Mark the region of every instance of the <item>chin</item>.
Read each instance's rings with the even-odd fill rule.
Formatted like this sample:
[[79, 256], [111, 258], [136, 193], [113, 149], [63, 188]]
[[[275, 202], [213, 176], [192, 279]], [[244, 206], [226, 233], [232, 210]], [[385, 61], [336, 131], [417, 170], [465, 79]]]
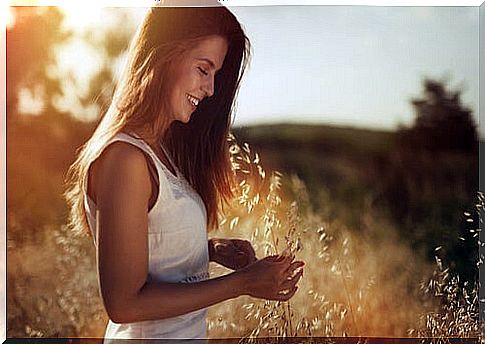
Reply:
[[177, 122], [178, 121], [182, 123], [186, 124], [190, 121], [191, 117], [191, 114], [190, 114], [186, 116], [180, 116], [177, 118]]

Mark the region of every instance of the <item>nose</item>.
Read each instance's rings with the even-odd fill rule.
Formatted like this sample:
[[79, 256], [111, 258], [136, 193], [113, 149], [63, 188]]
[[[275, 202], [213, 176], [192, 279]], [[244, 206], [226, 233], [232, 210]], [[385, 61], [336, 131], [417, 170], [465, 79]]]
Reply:
[[202, 87], [204, 92], [206, 95], [206, 97], [211, 97], [214, 93], [214, 77], [211, 75], [206, 78], [204, 83]]

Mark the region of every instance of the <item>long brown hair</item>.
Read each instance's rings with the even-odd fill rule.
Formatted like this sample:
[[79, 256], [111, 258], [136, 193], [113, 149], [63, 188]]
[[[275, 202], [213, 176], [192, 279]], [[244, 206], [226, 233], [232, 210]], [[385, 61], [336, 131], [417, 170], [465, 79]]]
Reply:
[[[112, 102], [92, 136], [81, 149], [76, 161], [70, 167], [67, 179], [68, 186], [65, 196], [70, 208], [69, 224], [74, 231], [90, 233], [84, 207], [87, 175], [90, 163], [98, 157], [106, 143], [120, 131], [138, 131], [144, 133], [144, 139], [162, 141], [173, 157], [178, 168], [204, 201], [208, 215], [208, 227], [213, 230], [218, 224], [218, 213], [220, 206], [232, 196], [233, 177], [229, 157], [227, 138], [229, 133], [234, 106], [241, 79], [248, 64], [250, 56], [250, 43], [237, 19], [227, 8], [220, 6], [197, 8], [185, 7], [153, 7], [149, 9], [130, 46], [128, 63], [114, 94]], [[227, 39], [228, 48], [222, 67], [215, 77], [213, 96], [202, 101], [187, 124], [175, 122], [169, 125], [169, 119], [161, 112], [165, 105], [164, 101], [168, 86], [166, 75], [173, 63], [197, 41], [211, 35], [218, 35]]]

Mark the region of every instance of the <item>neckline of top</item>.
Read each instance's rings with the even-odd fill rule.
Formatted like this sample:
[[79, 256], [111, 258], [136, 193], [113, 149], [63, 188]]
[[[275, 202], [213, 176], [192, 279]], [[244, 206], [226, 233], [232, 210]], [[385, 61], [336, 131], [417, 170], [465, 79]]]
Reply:
[[172, 177], [177, 180], [181, 179], [180, 174], [170, 155], [163, 145], [162, 142], [159, 142], [159, 145], [165, 156], [172, 168], [175, 173], [175, 174], [164, 164], [152, 148], [145, 140], [135, 133], [131, 132], [132, 133], [124, 133], [135, 138], [142, 141], [158, 160], [165, 171]]

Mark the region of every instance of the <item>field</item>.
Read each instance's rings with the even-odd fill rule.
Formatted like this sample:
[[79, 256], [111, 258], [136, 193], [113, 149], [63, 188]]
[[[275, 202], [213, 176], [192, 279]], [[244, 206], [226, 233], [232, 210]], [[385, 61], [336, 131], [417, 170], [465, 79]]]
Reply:
[[[412, 159], [395, 148], [395, 133], [346, 128], [283, 125], [268, 127], [237, 128], [234, 133], [237, 138], [231, 149], [235, 171], [240, 182], [233, 205], [226, 213], [221, 227], [209, 236], [240, 237], [252, 240], [259, 257], [291, 248], [306, 264], [305, 273], [298, 292], [289, 303], [268, 302], [242, 297], [210, 308], [208, 328], [210, 338], [274, 336], [375, 336], [383, 337], [440, 336], [478, 337], [480, 331], [478, 318], [477, 269], [478, 255], [477, 242], [478, 212], [483, 209], [483, 198], [477, 197], [477, 156], [451, 153], [439, 157], [414, 154]], [[78, 237], [65, 228], [67, 209], [62, 197], [64, 176], [77, 148], [89, 135], [93, 125], [67, 120], [61, 125], [35, 117], [9, 127], [8, 138], [7, 194], [8, 208], [7, 325], [8, 337], [102, 337], [107, 317], [100, 300], [97, 282], [94, 247], [89, 237]], [[223, 268], [211, 264], [211, 276], [225, 273]]]

